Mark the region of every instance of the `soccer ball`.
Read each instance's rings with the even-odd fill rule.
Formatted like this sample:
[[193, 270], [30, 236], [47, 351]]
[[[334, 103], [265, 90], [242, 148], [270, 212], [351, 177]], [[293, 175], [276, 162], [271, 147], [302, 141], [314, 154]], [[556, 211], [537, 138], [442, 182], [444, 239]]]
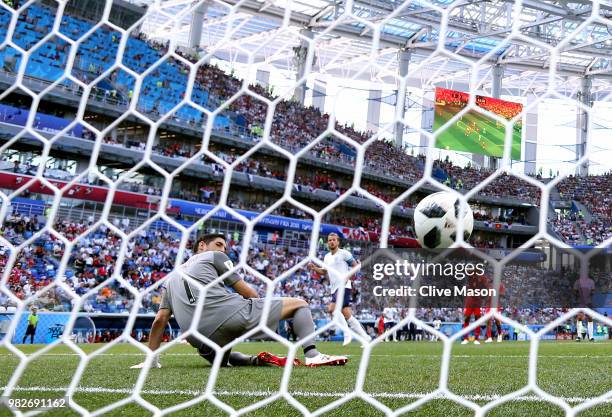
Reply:
[[[443, 191], [432, 194], [421, 200], [415, 209], [414, 214], [414, 220], [416, 236], [418, 241], [423, 248], [431, 249], [448, 248], [455, 242], [461, 206], [460, 201], [453, 193]], [[463, 223], [464, 240], [467, 241], [471, 234], [473, 229], [473, 214], [471, 209], [468, 205], [467, 211], [461, 220]]]

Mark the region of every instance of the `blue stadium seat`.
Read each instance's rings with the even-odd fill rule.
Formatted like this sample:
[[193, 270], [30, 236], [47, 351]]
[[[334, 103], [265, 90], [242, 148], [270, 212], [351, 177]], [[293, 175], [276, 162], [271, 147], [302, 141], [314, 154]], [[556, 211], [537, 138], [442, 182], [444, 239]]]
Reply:
[[[165, 60], [144, 78], [143, 83], [147, 90], [140, 95], [138, 107], [141, 111], [150, 112], [156, 109], [162, 115], [170, 111], [180, 103], [187, 84], [187, 75], [183, 73], [175, 62]], [[80, 44], [77, 55], [79, 58], [72, 75], [76, 76], [82, 71], [84, 76], [91, 69], [95, 70], [87, 78], [91, 80], [109, 68], [114, 62], [118, 47], [118, 41], [120, 34], [103, 27], [90, 34]], [[57, 51], [52, 41], [38, 47], [31, 57], [26, 69], [26, 75], [54, 82], [63, 76], [63, 65], [58, 65], [55, 59], [48, 58], [58, 53], [60, 57], [59, 62], [65, 62], [66, 58], [63, 50]], [[24, 17], [17, 22], [15, 43], [27, 50], [43, 38], [46, 33], [37, 29], [43, 27], [50, 28], [54, 19], [52, 11], [44, 6], [32, 5], [27, 8], [28, 16], [39, 19], [36, 26], [26, 23]], [[138, 73], [143, 72], [162, 57], [162, 53], [140, 39], [130, 37], [128, 40], [122, 61], [125, 66]], [[91, 23], [75, 17], [64, 15], [60, 27], [60, 32], [71, 39], [76, 40], [80, 38], [91, 29]], [[191, 108], [176, 110], [177, 119], [198, 123], [204, 120], [203, 113]], [[209, 100], [209, 93], [196, 84], [193, 89], [192, 100], [205, 107]], [[118, 71], [115, 83], [133, 90], [134, 80], [124, 71]], [[215, 120], [215, 127], [221, 129], [226, 128], [234, 122], [228, 116], [218, 116]], [[10, 16], [6, 11], [0, 11], [0, 27], [8, 24]], [[116, 88], [110, 83], [100, 83], [99, 88], [108, 90]], [[0, 66], [4, 61], [6, 51], [0, 51]], [[158, 81], [166, 81], [166, 87], [158, 88]], [[106, 48], [97, 48], [102, 43]], [[62, 83], [68, 86], [69, 80]]]

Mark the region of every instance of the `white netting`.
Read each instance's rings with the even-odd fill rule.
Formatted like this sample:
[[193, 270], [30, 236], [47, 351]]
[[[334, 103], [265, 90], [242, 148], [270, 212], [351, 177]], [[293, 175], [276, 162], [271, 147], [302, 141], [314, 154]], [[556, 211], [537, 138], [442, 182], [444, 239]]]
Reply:
[[[71, 408], [84, 415], [99, 415], [134, 401], [160, 416], [205, 400], [233, 415], [246, 413], [282, 398], [305, 415], [321, 415], [353, 399], [361, 399], [388, 415], [397, 415], [443, 397], [472, 409], [479, 417], [497, 405], [532, 394], [562, 407], [569, 417], [611, 398], [612, 391], [574, 406], [543, 391], [537, 385], [538, 348], [541, 336], [581, 311], [571, 310], [537, 333], [498, 313], [491, 313], [449, 338], [418, 319], [413, 309], [395, 328], [410, 322], [419, 323], [426, 331], [438, 335], [444, 345], [438, 389], [395, 411], [363, 390], [371, 350], [385, 338], [385, 334], [364, 348], [354, 391], [313, 412], [307, 409], [289, 389], [292, 367], [285, 368], [279, 392], [238, 411], [216, 397], [215, 389], [222, 353], [240, 341], [215, 349], [218, 353], [204, 391], [192, 400], [160, 411], [141, 396], [154, 355], [127, 332], [90, 355], [71, 339], [72, 329], [87, 298], [112, 281], [119, 283], [133, 299], [126, 330], [133, 327], [141, 302], [164, 281], [142, 291], [118, 273], [128, 247], [126, 243], [160, 219], [180, 231], [182, 236], [176, 255], [177, 264], [185, 258], [187, 241], [216, 213], [223, 209], [245, 225], [239, 264], [235, 265], [267, 284], [265, 319], [269, 312], [274, 285], [311, 261], [321, 264], [317, 256], [318, 231], [324, 217], [358, 191], [384, 210], [379, 246], [387, 247], [394, 208], [427, 182], [457, 194], [463, 204], [505, 173], [541, 190], [538, 233], [520, 247], [528, 248], [543, 238], [562, 248], [571, 248], [547, 232], [550, 193], [563, 179], [563, 175], [545, 184], [531, 176], [512, 171], [510, 162], [512, 122], [481, 109], [479, 110], [507, 127], [504, 155], [496, 171], [465, 195], [435, 182], [431, 173], [436, 153], [434, 135], [423, 128], [411, 126], [428, 140], [425, 165], [418, 181], [406, 185], [407, 190], [389, 202], [360, 187], [367, 150], [383, 133], [359, 141], [337, 129], [333, 115], [323, 132], [305, 134], [306, 142], [287, 145], [276, 133], [274, 111], [308, 79], [316, 59], [330, 71], [339, 65], [322, 52], [328, 48], [340, 56], [346, 39], [334, 34], [340, 27], [356, 23], [354, 31], [363, 52], [342, 62], [363, 67], [352, 78], [374, 71], [379, 78], [395, 78], [402, 99], [410, 76], [417, 73], [422, 77], [433, 65], [440, 68], [423, 79], [425, 84], [439, 80], [442, 68], [447, 64], [469, 76], [470, 92], [478, 92], [490, 74], [478, 70], [490, 66], [492, 57], [504, 50], [503, 56], [521, 48], [533, 48], [531, 55], [549, 57], [547, 79], [538, 78], [537, 72], [524, 88], [527, 92], [533, 83], [545, 86], [525, 108], [525, 113], [545, 97], [569, 100], [558, 92], [565, 87], [559, 65], [561, 53], [572, 49], [573, 41], [594, 25], [611, 25], [599, 13], [599, 2], [593, 3], [580, 24], [566, 27], [568, 33], [553, 46], [530, 37], [518, 16], [523, 2], [507, 3], [508, 25], [502, 30], [483, 23], [482, 34], [460, 38], [449, 49], [444, 34], [450, 31], [449, 22], [457, 23], [457, 8], [440, 2], [408, 2], [399, 6], [392, 2], [383, 2], [376, 15], [365, 18], [361, 10], [372, 2], [325, 6], [336, 13], [313, 18], [316, 30], [301, 34], [290, 14], [278, 15], [274, 31], [249, 36], [248, 42], [237, 35], [259, 11], [267, 18], [281, 6], [291, 6], [291, 2], [157, 2], [150, 4], [145, 16], [124, 29], [111, 21], [112, 2], [106, 2], [102, 18], [90, 23], [84, 33], [61, 31], [66, 2], [42, 5], [32, 1], [21, 4], [9, 0], [0, 4], [7, 24], [0, 48], [5, 56], [2, 75], [13, 84], [0, 95], [0, 100], [19, 90], [31, 99], [31, 110], [24, 128], [15, 133], [2, 147], [3, 151], [25, 138], [42, 144], [41, 161], [51, 158], [51, 149], [77, 126], [94, 134], [88, 167], [62, 187], [46, 177], [44, 162], [12, 194], [2, 194], [1, 220], [10, 215], [10, 201], [37, 183], [55, 195], [44, 227], [16, 246], [5, 237], [0, 238], [9, 254], [0, 287], [1, 293], [17, 305], [17, 313], [6, 333], [11, 336], [28, 306], [51, 288], [58, 288], [73, 301], [73, 311], [61, 338], [28, 356], [12, 344], [10, 336], [5, 336], [1, 344], [20, 360], [2, 394], [11, 396], [29, 363], [63, 343], [79, 356], [80, 362], [66, 396], [71, 396], [78, 390], [81, 378], [91, 360], [124, 341], [147, 353], [147, 363], [127, 398], [91, 412], [71, 400]], [[527, 334], [531, 340], [528, 386], [482, 405], [449, 391], [448, 383], [452, 346], [457, 340], [494, 316]], [[245, 80], [230, 98], [205, 106], [198, 101], [198, 70], [220, 51], [231, 54], [232, 46], [249, 57], [249, 65], [257, 69], [256, 52], [267, 54], [266, 62], [298, 56], [294, 63], [302, 77], [275, 98], [265, 97], [249, 88], [250, 80]], [[272, 280], [247, 263], [255, 225], [286, 202], [314, 218], [308, 256]], [[293, 197], [297, 161], [311, 154], [330, 134], [357, 150], [352, 187], [319, 212]], [[266, 146], [290, 161], [282, 198], [250, 220], [230, 206], [232, 175], [240, 164]], [[166, 213], [175, 178], [205, 156], [214, 162], [224, 174], [217, 207], [192, 226], [184, 226]], [[103, 224], [121, 238], [118, 264], [106, 279], [79, 296], [65, 280], [69, 255], [88, 234]], [[40, 292], [22, 300], [8, 290], [9, 275], [19, 253], [46, 232], [63, 244], [63, 254], [53, 282]], [[407, 77], [399, 77], [387, 67], [397, 50], [382, 40], [382, 28], [417, 5], [439, 13], [440, 25], [438, 31], [426, 26], [403, 46], [408, 49], [423, 34], [431, 54], [420, 62], [411, 63]], [[164, 179], [158, 198], [159, 213], [131, 230], [118, 226], [110, 209], [121, 183], [147, 166]], [[219, 127], [214, 122], [230, 110], [231, 104], [246, 96], [267, 106], [265, 122], [254, 135], [262, 136], [249, 151], [229, 163], [211, 150], [211, 135], [246, 135], [230, 126]], [[74, 241], [52, 229], [62, 214], [61, 199], [72, 189], [94, 176], [109, 188], [102, 212]], [[108, 135], [131, 116], [148, 127], [146, 145], [140, 150], [144, 158], [114, 181], [103, 173], [96, 162]], [[204, 130], [200, 150], [184, 159], [176, 159], [170, 171], [155, 154], [156, 135], [166, 122], [193, 117], [192, 129], [199, 124]], [[216, 43], [201, 53], [196, 63], [175, 52], [180, 33], [187, 33], [185, 22], [204, 5], [217, 13], [206, 16], [204, 25], [215, 26]], [[51, 134], [38, 129], [35, 112], [42, 100], [54, 95], [80, 96], [74, 122]], [[141, 25], [162, 39], [170, 33], [169, 45], [158, 45], [159, 58], [152, 62], [141, 56], [146, 68], [138, 70], [122, 61], [131, 35]], [[183, 95], [169, 98], [163, 110], [159, 98], [149, 99], [147, 77], [154, 76], [169, 59], [174, 70], [185, 69]], [[51, 83], [42, 83], [28, 70], [29, 58], [45, 50], [49, 44], [66, 45], [57, 74], [44, 74]], [[83, 55], [93, 51], [78, 52], [82, 44], [99, 30], [112, 42], [99, 48], [116, 48], [115, 59], [93, 64], [95, 70], [82, 77]], [[17, 18], [28, 9], [54, 7], [51, 29], [25, 43]], [[503, 38], [498, 45], [475, 62], [459, 54], [472, 41], [487, 34]], [[115, 121], [100, 128], [86, 116], [100, 93], [105, 104], [117, 104]], [[101, 84], [119, 70], [134, 81], [132, 88], [126, 88], [126, 108], [113, 92], [101, 93]], [[261, 324], [244, 336], [263, 331], [289, 349], [289, 363], [297, 355], [299, 344], [289, 342]], [[586, 313], [611, 327], [612, 321], [589, 309]], [[404, 117], [398, 106], [393, 122], [380, 131], [389, 130]], [[317, 330], [315, 336], [341, 324], [336, 320]], [[589, 142], [577, 165], [590, 161]], [[178, 114], [185, 104], [203, 116], [199, 119], [189, 112]], [[581, 262], [588, 263], [589, 253], [573, 253]], [[36, 32], [41, 18], [25, 22]], [[457, 246], [468, 246], [459, 230]], [[177, 340], [163, 346], [161, 353], [177, 345]], [[472, 93], [467, 111], [477, 108]], [[490, 259], [497, 267], [496, 279], [500, 280], [500, 263]], [[592, 107], [576, 102], [589, 115]], [[597, 56], [590, 67], [600, 68]], [[196, 332], [197, 316], [189, 333]], [[191, 280], [205, 294], [206, 288]], [[610, 245], [610, 237], [598, 247]], [[432, 30], [439, 35], [437, 40], [431, 37]], [[299, 2], [297, 10], [308, 7]], [[457, 121], [460, 113], [446, 124]], [[162, 81], [162, 88], [171, 88]]]

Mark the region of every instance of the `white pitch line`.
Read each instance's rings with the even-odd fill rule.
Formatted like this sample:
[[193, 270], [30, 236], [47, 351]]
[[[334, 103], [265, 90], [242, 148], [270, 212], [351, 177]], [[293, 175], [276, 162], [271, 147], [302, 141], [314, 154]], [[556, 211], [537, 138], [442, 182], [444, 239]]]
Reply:
[[[222, 390], [212, 392], [216, 396], [249, 397], [269, 397], [278, 393], [278, 391], [267, 390], [255, 391], [250, 390], [240, 391], [234, 391]], [[430, 395], [427, 393], [405, 392], [373, 392], [368, 394], [374, 397], [379, 398], [412, 399], [420, 399]], [[93, 387], [78, 387], [75, 391], [79, 393], [104, 394], [132, 394], [134, 389]], [[351, 392], [322, 392], [300, 391], [290, 391], [291, 395], [297, 397], [332, 398], [337, 398], [347, 396]], [[191, 390], [142, 390], [140, 393], [144, 395], [177, 395], [194, 396], [202, 395], [205, 391]], [[31, 387], [15, 387], [13, 391], [20, 392], [64, 392], [69, 388], [65, 387], [52, 387], [35, 386]], [[457, 394], [470, 401], [495, 401], [503, 396], [494, 394], [487, 394], [465, 395]], [[532, 395], [518, 397], [510, 400], [508, 402], [516, 401], [535, 402], [548, 402], [540, 397]], [[591, 400], [590, 398], [578, 397], [557, 397], [568, 403], [582, 403]], [[612, 399], [606, 399], [599, 402], [599, 404], [603, 404], [612, 403]], [[441, 399], [448, 398], [441, 394], [433, 397], [435, 399]], [[0, 387], [1, 391], [8, 387]]]
[[[472, 355], [451, 355], [451, 358], [473, 359], [492, 358], [529, 358], [529, 355], [481, 355], [476, 354]], [[612, 355], [538, 355], [538, 358], [558, 358], [562, 359], [569, 358], [610, 359]], [[441, 358], [442, 354], [438, 355], [428, 354], [370, 354], [371, 357], [401, 357], [430, 358]], [[101, 353], [94, 356], [110, 356], [143, 357], [146, 353]], [[160, 357], [171, 356], [197, 356], [197, 353], [162, 353]], [[38, 356], [81, 356], [76, 353], [46, 353]], [[0, 357], [13, 357], [16, 355], [10, 354], [0, 354]], [[347, 357], [360, 357], [360, 355], [346, 354]], [[86, 356], [93, 356], [94, 352], [89, 352]], [[286, 353], [273, 353], [276, 355], [286, 355]], [[30, 356], [33, 354], [29, 354], [25, 356]]]
[[[145, 353], [101, 353], [94, 356], [145, 356]], [[37, 356], [80, 356], [79, 354], [75, 353], [45, 353]], [[162, 353], [162, 357], [165, 356], [198, 356], [195, 352], [193, 353]], [[10, 354], [0, 354], [0, 357], [5, 357], [14, 356], [16, 355]], [[85, 354], [87, 356], [93, 356], [96, 352], [90, 352]], [[26, 356], [31, 356], [34, 354], [26, 354]]]
[[[466, 358], [470, 359], [493, 358], [529, 358], [529, 355], [480, 355], [476, 354], [472, 355], [461, 355], [451, 354], [450, 358]], [[586, 355], [538, 355], [538, 358], [596, 358], [611, 359], [612, 355]], [[411, 354], [400, 354], [396, 355], [392, 354], [372, 354], [369, 356], [380, 357], [428, 357], [441, 358], [442, 354], [438, 355], [426, 354], [427, 355]], [[360, 355], [344, 355], [349, 357]]]

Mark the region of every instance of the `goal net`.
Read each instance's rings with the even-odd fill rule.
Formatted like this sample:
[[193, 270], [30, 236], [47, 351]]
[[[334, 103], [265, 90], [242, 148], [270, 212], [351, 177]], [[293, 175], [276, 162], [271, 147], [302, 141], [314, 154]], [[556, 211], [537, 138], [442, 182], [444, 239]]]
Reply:
[[[3, 0], [0, 4], [0, 67], [1, 212], [0, 358], [6, 365], [0, 374], [4, 408], [16, 414], [55, 408], [58, 402], [9, 403], [9, 399], [64, 398], [66, 408], [83, 415], [124, 412], [136, 415], [182, 413], [206, 403], [205, 413], [276, 415], [270, 404], [282, 401], [295, 413], [318, 415], [333, 411], [393, 415], [419, 411], [443, 416], [444, 409], [481, 416], [525, 403], [551, 404], [539, 412], [561, 411], [569, 416], [611, 411], [609, 355], [601, 354], [597, 389], [576, 398], [539, 386], [539, 353], [551, 334], [583, 337], [577, 319], [596, 327], [587, 336], [612, 327], [612, 320], [595, 309], [606, 301], [580, 305], [574, 302], [574, 280], [550, 272], [568, 269], [594, 279], [592, 293], [609, 285], [610, 214], [609, 209], [609, 145], [597, 130], [609, 131], [609, 27], [609, 4], [596, 1], [572, 11], [552, 1], [535, 8], [522, 2], [372, 1], [337, 2], [180, 0], [146, 2]], [[488, 266], [492, 286], [499, 289], [509, 270], [535, 274], [524, 262], [542, 265], [534, 289], [569, 298], [536, 307], [539, 295], [517, 299], [513, 314], [497, 297], [486, 313], [463, 327], [462, 305], [438, 299], [432, 304], [367, 296], [375, 283], [368, 265], [377, 249], [388, 249], [389, 260], [406, 260], [401, 248], [411, 248], [412, 261], [426, 253], [417, 247], [413, 217], [418, 200], [436, 191], [453, 192], [455, 217], [474, 211], [474, 233], [458, 221], [452, 244]], [[265, 301], [260, 324], [222, 347], [196, 331], [206, 311], [197, 312], [189, 329], [171, 328], [159, 351], [148, 349], [149, 328], [168, 278], [179, 273], [195, 292], [200, 311], [208, 294], [234, 272], [246, 280]], [[332, 392], [317, 390], [317, 373], [298, 375], [308, 384], [295, 383], [293, 360], [301, 355], [301, 341], [290, 340], [291, 325], [283, 323], [280, 333], [266, 325], [277, 296], [307, 296], [317, 326], [313, 343], [347, 331], [364, 347], [350, 356], [350, 388]], [[460, 341], [498, 319], [508, 338], [518, 335], [529, 345], [521, 351], [524, 385], [496, 393], [467, 395], [454, 388], [472, 380], [477, 361], [458, 371], [453, 356]], [[289, 358], [274, 390], [253, 388], [231, 391], [220, 359], [239, 344], [263, 335]], [[338, 301], [349, 291], [355, 295], [353, 313], [372, 327], [372, 341], [346, 327], [340, 301], [327, 313], [331, 297], [323, 277], [309, 269], [309, 263], [322, 268], [328, 234], [336, 233], [364, 267], [339, 277], [353, 282], [353, 288], [338, 287]], [[411, 347], [387, 354], [416, 358], [396, 372], [392, 361], [382, 362], [395, 382], [426, 364], [434, 372], [421, 391], [386, 390], [367, 381], [388, 382], [372, 362], [384, 356], [379, 349], [403, 331], [440, 343], [422, 355]], [[197, 236], [212, 232], [224, 234], [232, 260], [230, 271], [206, 286], [178, 268], [194, 254]], [[181, 380], [183, 358], [197, 353], [176, 353], [186, 339], [207, 343], [217, 353], [206, 378]], [[554, 145], [540, 143], [543, 106], [563, 107], [573, 120], [560, 120], [551, 132], [572, 133]], [[146, 359], [141, 371], [117, 373], [112, 364], [126, 359]], [[129, 380], [129, 388], [105, 387], [106, 379]], [[227, 400], [231, 395], [250, 398], [245, 407]], [[49, 358], [62, 362], [67, 368], [54, 371]], [[378, 334], [378, 320], [386, 308], [394, 309], [383, 320]], [[458, 325], [436, 326], [439, 316]], [[169, 362], [156, 370], [158, 355]], [[170, 400], [151, 401], [157, 394]]]

